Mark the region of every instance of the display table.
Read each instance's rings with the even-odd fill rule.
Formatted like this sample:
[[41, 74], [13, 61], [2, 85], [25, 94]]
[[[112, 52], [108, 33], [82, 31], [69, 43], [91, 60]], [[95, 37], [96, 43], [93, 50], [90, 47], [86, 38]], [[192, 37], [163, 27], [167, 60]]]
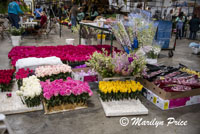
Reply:
[[26, 27], [33, 26], [39, 24], [36, 22], [25, 22], [21, 24], [24, 25]]
[[108, 28], [101, 27], [97, 26], [97, 23], [88, 23], [80, 22], [79, 38], [79, 44], [81, 44], [81, 30], [83, 26], [91, 27], [92, 28], [101, 30], [101, 40], [100, 44], [102, 45], [102, 37], [103, 31], [109, 32], [111, 36], [110, 35], [111, 43], [111, 51], [112, 53], [113, 40], [113, 36], [112, 31]]

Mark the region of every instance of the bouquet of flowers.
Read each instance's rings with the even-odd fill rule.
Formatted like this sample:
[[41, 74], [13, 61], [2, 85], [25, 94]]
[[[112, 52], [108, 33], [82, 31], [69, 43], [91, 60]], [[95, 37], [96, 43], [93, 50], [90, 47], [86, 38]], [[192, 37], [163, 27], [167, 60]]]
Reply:
[[38, 78], [42, 81], [47, 81], [45, 80], [50, 79], [50, 81], [53, 81], [57, 79], [65, 79], [69, 76], [71, 76], [71, 71], [72, 73], [71, 67], [65, 64], [60, 64], [62, 65], [55, 65], [45, 66], [41, 66], [37, 68], [36, 67], [35, 73]]
[[162, 49], [158, 46], [155, 45], [151, 46], [149, 51], [146, 52], [147, 59], [148, 58], [153, 59], [157, 59], [159, 54], [161, 50]]
[[91, 58], [86, 64], [91, 67], [96, 71], [103, 77], [110, 77], [114, 76], [114, 71], [113, 73], [114, 65], [112, 63], [112, 58], [110, 55], [109, 57], [107, 51], [103, 50], [103, 53], [94, 52], [92, 56], [91, 57]]
[[88, 84], [88, 83], [76, 80], [72, 80], [69, 76], [67, 79], [67, 81], [65, 81], [62, 79], [56, 80], [52, 82], [51, 82], [48, 80], [44, 82], [41, 82], [41, 85], [43, 89], [43, 94], [44, 100], [48, 108], [62, 105], [63, 104], [76, 104], [80, 103], [85, 104], [88, 98], [93, 95], [93, 93], [90, 88]]
[[150, 19], [146, 19], [146, 15], [145, 17], [144, 14], [129, 14], [129, 24], [127, 29], [128, 29], [129, 38], [130, 37], [137, 37], [140, 47], [142, 46], [151, 45], [152, 45], [154, 37], [155, 37], [156, 32], [158, 24], [153, 22], [154, 21], [150, 21]]
[[33, 70], [30, 70], [28, 67], [27, 69], [21, 68], [23, 69], [19, 69], [15, 76], [15, 77], [17, 81], [18, 87], [19, 90], [22, 85], [22, 82], [23, 78], [26, 78], [32, 75], [33, 74]]
[[135, 53], [128, 54], [124, 53], [116, 53], [114, 52], [112, 60], [112, 64], [114, 65], [114, 72], [121, 75], [128, 76], [140, 76], [144, 70], [145, 70], [146, 66], [145, 58], [142, 56], [138, 55]]
[[23, 83], [21, 89], [18, 91], [16, 91], [17, 95], [22, 97], [22, 102], [28, 106], [29, 107], [39, 106], [41, 103], [40, 94], [41, 96], [42, 90], [40, 83], [40, 80], [34, 75], [23, 79]]
[[10, 69], [8, 70], [0, 70], [0, 91], [5, 92], [6, 91], [10, 91], [12, 86], [12, 82], [14, 70]]
[[141, 91], [143, 87], [139, 82], [133, 81], [100, 81], [99, 84], [99, 88], [98, 92], [102, 100], [105, 101], [119, 100], [128, 99], [137, 99], [140, 94]]
[[125, 50], [131, 48], [131, 42], [129, 37], [127, 33], [123, 23], [121, 22], [123, 21], [119, 21], [115, 23], [114, 23], [111, 25], [112, 31], [114, 34], [117, 40], [122, 46]]
[[146, 61], [144, 56], [134, 53], [127, 54], [125, 53], [113, 53], [113, 57], [109, 56], [106, 54], [105, 53], [103, 54], [96, 52], [95, 52], [87, 64], [87, 65], [91, 67], [96, 71], [103, 77], [111, 77], [115, 75], [115, 74], [127, 76], [131, 75], [132, 76], [140, 76], [145, 69], [146, 67]]

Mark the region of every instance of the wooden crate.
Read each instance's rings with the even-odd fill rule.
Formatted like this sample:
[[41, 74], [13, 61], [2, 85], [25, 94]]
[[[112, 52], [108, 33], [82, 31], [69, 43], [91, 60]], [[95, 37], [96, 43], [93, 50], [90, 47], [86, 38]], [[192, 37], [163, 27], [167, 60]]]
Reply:
[[88, 107], [87, 104], [80, 103], [70, 104], [63, 104], [59, 106], [58, 106], [47, 108], [47, 106], [45, 102], [43, 102], [45, 114], [52, 114], [62, 112], [74, 110], [83, 109]]

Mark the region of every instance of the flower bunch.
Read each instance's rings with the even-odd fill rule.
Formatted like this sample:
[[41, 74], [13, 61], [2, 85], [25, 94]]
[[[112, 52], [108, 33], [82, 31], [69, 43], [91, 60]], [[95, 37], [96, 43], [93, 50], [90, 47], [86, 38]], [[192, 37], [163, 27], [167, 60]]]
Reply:
[[59, 65], [55, 65], [41, 66], [37, 68], [36, 67], [35, 73], [38, 78], [42, 81], [47, 81], [45, 80], [50, 79], [52, 81], [56, 79], [65, 79], [69, 76], [70, 76], [72, 71], [70, 66], [69, 66], [65, 64], [61, 64]]
[[31, 70], [28, 68], [26, 69], [23, 68], [19, 69], [15, 76], [15, 77], [17, 81], [18, 87], [19, 89], [22, 85], [22, 79], [25, 78], [26, 78], [33, 74], [33, 70]]
[[12, 85], [12, 82], [14, 70], [12, 69], [8, 69], [10, 70], [0, 70], [0, 87], [1, 91], [4, 91], [2, 92], [6, 91], [10, 91], [12, 89], [10, 89]]
[[27, 77], [31, 74], [33, 74], [33, 70], [31, 70], [28, 68], [26, 69], [23, 68], [19, 69], [15, 76], [16, 79], [19, 80]]
[[103, 77], [110, 77], [114, 76], [114, 71], [113, 73], [114, 65], [112, 63], [112, 58], [110, 55], [109, 57], [107, 51], [103, 50], [105, 51], [102, 53], [94, 52], [92, 56], [91, 57], [91, 58], [86, 64], [91, 67], [96, 71]]
[[[161, 50], [161, 48], [159, 46], [155, 45], [151, 46], [149, 46], [151, 48], [147, 51], [146, 52], [146, 54], [147, 58], [156, 59], [157, 59], [159, 54]], [[145, 47], [149, 47], [147, 46], [145, 46]], [[146, 50], [145, 48], [143, 49]]]
[[[58, 46], [38, 46], [40, 47], [32, 46], [17, 46], [13, 48], [12, 49], [9, 53], [8, 56], [11, 60], [11, 63], [14, 67], [18, 59], [26, 58], [30, 57], [43, 58], [48, 57], [55, 56], [59, 58], [64, 62], [62, 63], [73, 62], [83, 62], [87, 61], [90, 57], [95, 51], [102, 52], [99, 48], [102, 47], [110, 50], [110, 46], [109, 45], [105, 45], [99, 46], [101, 45], [95, 46], [90, 46], [80, 45], [76, 46], [70, 45], [62, 45]], [[113, 49], [116, 50], [116, 48]]]
[[112, 30], [118, 42], [123, 46], [126, 45], [124, 46], [131, 47], [131, 42], [124, 26], [122, 22], [120, 20], [119, 22], [113, 23], [112, 26]]
[[97, 72], [92, 69], [93, 70], [90, 69], [86, 72], [82, 70], [80, 72], [76, 72], [74, 73], [80, 76], [86, 76], [97, 75]]
[[197, 75], [199, 79], [200, 77], [200, 72], [195, 71], [187, 68], [181, 68], [180, 70], [181, 72], [185, 72], [189, 74]]
[[23, 98], [22, 102], [26, 104], [28, 107], [32, 107], [40, 105], [41, 102], [40, 95], [42, 91], [41, 85], [40, 84], [40, 80], [34, 75], [27, 78], [25, 78], [24, 77], [22, 86], [19, 91], [16, 91], [16, 92], [18, 96], [22, 96]]
[[56, 80], [52, 82], [51, 83], [48, 79], [46, 82], [41, 82], [41, 85], [43, 89], [43, 96], [48, 107], [52, 107], [57, 106], [62, 104], [71, 103], [71, 104], [76, 103], [86, 103], [86, 102], [90, 95], [91, 97], [93, 94], [93, 93], [90, 88], [88, 84], [88, 83], [76, 80], [72, 80], [69, 76], [67, 79], [67, 81], [65, 81], [62, 79]]
[[130, 81], [100, 81], [99, 84], [99, 89], [98, 93], [99, 93], [102, 100], [105, 101], [119, 100], [128, 99], [137, 99], [143, 87], [140, 83], [132, 80]]
[[113, 57], [109, 56], [105, 53], [99, 53], [95, 52], [87, 64], [87, 65], [91, 67], [96, 71], [103, 77], [111, 77], [115, 75], [115, 74], [127, 76], [129, 75], [134, 76], [141, 76], [142, 72], [145, 70], [146, 66], [146, 61], [144, 56], [134, 53], [127, 54], [125, 53], [113, 53]]

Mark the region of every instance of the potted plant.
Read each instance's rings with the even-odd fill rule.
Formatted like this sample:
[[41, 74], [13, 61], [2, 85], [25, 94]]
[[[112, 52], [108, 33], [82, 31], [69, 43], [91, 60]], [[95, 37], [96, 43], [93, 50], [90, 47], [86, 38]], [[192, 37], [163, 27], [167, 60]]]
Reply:
[[16, 27], [12, 27], [10, 30], [11, 36], [12, 45], [15, 46], [19, 46], [21, 42], [21, 36], [23, 32], [24, 34], [24, 28], [22, 27], [21, 26], [18, 30]]

